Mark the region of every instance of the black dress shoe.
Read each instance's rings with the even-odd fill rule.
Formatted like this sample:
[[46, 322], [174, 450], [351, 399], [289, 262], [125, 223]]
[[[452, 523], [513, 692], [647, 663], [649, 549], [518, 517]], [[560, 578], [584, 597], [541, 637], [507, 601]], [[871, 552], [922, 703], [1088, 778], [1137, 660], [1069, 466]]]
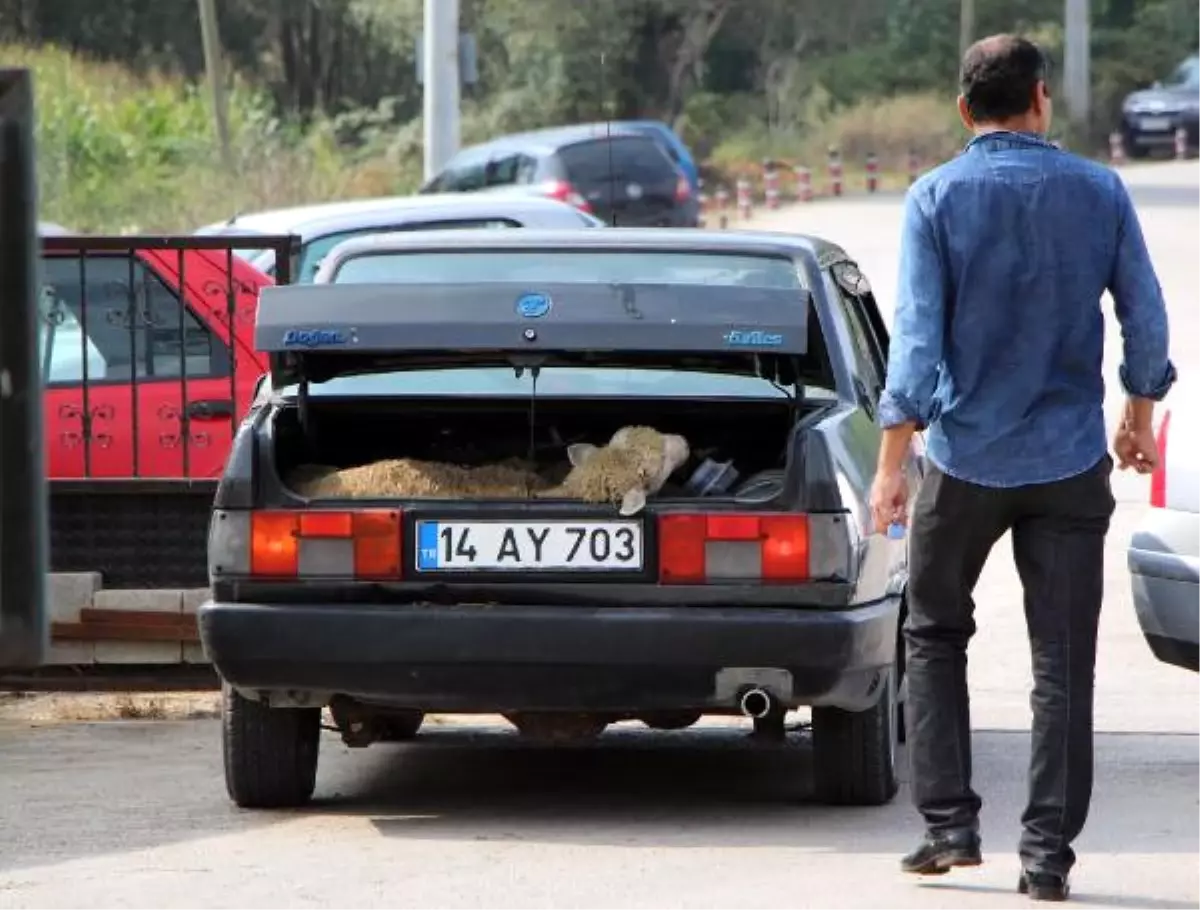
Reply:
[[980, 840], [976, 834], [970, 832], [959, 834], [927, 834], [919, 846], [901, 860], [902, 872], [925, 875], [940, 875], [957, 866], [978, 866], [982, 864]]
[[1023, 871], [1018, 882], [1018, 892], [1029, 896], [1032, 900], [1047, 901], [1067, 901], [1069, 894], [1069, 885], [1065, 877], [1052, 873], [1027, 871]]

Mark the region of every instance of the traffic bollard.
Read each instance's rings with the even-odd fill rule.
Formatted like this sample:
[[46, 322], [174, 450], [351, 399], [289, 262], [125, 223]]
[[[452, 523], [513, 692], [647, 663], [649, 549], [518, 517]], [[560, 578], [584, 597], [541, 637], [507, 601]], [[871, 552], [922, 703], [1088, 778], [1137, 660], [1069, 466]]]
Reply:
[[779, 190], [779, 174], [776, 162], [768, 159], [763, 161], [763, 180], [765, 201], [768, 209], [778, 209], [780, 205]]
[[839, 197], [843, 194], [843, 168], [840, 151], [835, 147], [830, 147], [828, 154], [828, 169], [830, 184], [830, 191], [832, 196]]
[[1109, 135], [1110, 162], [1114, 167], [1125, 164], [1126, 158], [1123, 136], [1120, 131], [1114, 131]]
[[797, 188], [797, 199], [802, 202], [808, 202], [812, 201], [813, 195], [811, 170], [807, 167], [802, 165], [796, 165], [794, 171]]
[[751, 181], [747, 178], [738, 178], [736, 186], [737, 194], [737, 204], [739, 213], [743, 219], [750, 219], [752, 211]]

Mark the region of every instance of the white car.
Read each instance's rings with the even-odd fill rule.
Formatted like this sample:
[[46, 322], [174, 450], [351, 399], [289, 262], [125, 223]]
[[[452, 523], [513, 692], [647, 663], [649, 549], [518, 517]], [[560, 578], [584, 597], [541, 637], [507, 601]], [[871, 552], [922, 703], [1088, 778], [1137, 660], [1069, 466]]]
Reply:
[[1128, 550], [1128, 564], [1132, 579], [1133, 597], [1139, 624], [1152, 652], [1160, 661], [1196, 671], [1200, 666], [1200, 485], [1200, 416], [1181, 380], [1170, 396], [1179, 406], [1165, 408], [1157, 435], [1162, 465], [1151, 477], [1150, 510], [1133, 535]]
[[[293, 278], [294, 283], [311, 283], [328, 251], [343, 241], [360, 236], [391, 232], [479, 228], [522, 228], [573, 229], [605, 226], [603, 221], [564, 202], [512, 192], [480, 194], [439, 194], [354, 200], [236, 215], [227, 222], [208, 225], [195, 232], [199, 235], [250, 236], [258, 234], [293, 234], [302, 238], [298, 266]], [[267, 249], [239, 250], [240, 255], [265, 274], [274, 276], [274, 251]]]

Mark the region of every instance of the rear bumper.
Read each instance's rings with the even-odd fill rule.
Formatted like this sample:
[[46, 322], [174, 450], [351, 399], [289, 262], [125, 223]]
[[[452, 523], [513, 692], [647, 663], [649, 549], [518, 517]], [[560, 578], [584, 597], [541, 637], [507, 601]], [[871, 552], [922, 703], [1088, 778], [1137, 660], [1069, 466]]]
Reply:
[[[1189, 146], [1197, 145], [1200, 132], [1200, 124], [1195, 113], [1182, 112], [1161, 115], [1125, 113], [1122, 118], [1122, 131], [1125, 137], [1125, 141], [1139, 148], [1166, 148], [1174, 146], [1176, 128], [1183, 127], [1186, 131]], [[1158, 116], [1162, 119], [1169, 121], [1169, 126], [1160, 130], [1145, 130], [1140, 126], [1143, 116]]]
[[1165, 508], [1153, 508], [1147, 513], [1131, 538], [1128, 555], [1134, 605], [1139, 624], [1152, 653], [1162, 662], [1194, 671], [1200, 669], [1200, 545], [1194, 512]]
[[880, 673], [894, 661], [899, 599], [891, 598], [866, 606], [841, 610], [726, 608], [599, 608], [523, 606], [453, 606], [278, 605], [208, 602], [198, 612], [203, 647], [223, 679], [239, 689], [254, 692], [298, 692], [324, 699], [334, 695], [427, 711], [499, 713], [509, 711], [561, 710], [629, 712], [670, 709], [733, 710], [744, 689], [761, 684], [789, 706], [831, 705], [857, 711], [872, 706], [880, 695]]
[[1135, 610], [1140, 627], [1152, 651], [1160, 661], [1193, 670], [1200, 668], [1200, 569], [1197, 558], [1148, 548], [1153, 542], [1136, 538], [1128, 553], [1128, 559]]

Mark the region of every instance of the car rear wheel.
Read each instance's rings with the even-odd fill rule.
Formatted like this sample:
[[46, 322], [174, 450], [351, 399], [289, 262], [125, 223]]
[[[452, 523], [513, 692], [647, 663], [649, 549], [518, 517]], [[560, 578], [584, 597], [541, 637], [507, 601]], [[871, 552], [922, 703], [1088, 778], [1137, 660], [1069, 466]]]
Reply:
[[897, 791], [896, 764], [896, 694], [895, 671], [889, 668], [882, 681], [883, 691], [876, 705], [864, 712], [851, 712], [829, 707], [814, 707], [812, 714], [815, 755], [816, 786], [819, 798], [828, 803], [843, 805], [881, 805], [890, 801]]
[[246, 699], [227, 685], [223, 687], [222, 719], [223, 723], [223, 751], [226, 785], [230, 798], [241, 808], [281, 808], [296, 807], [307, 803], [314, 791], [319, 749], [321, 713], [320, 708], [270, 708], [265, 703]]

